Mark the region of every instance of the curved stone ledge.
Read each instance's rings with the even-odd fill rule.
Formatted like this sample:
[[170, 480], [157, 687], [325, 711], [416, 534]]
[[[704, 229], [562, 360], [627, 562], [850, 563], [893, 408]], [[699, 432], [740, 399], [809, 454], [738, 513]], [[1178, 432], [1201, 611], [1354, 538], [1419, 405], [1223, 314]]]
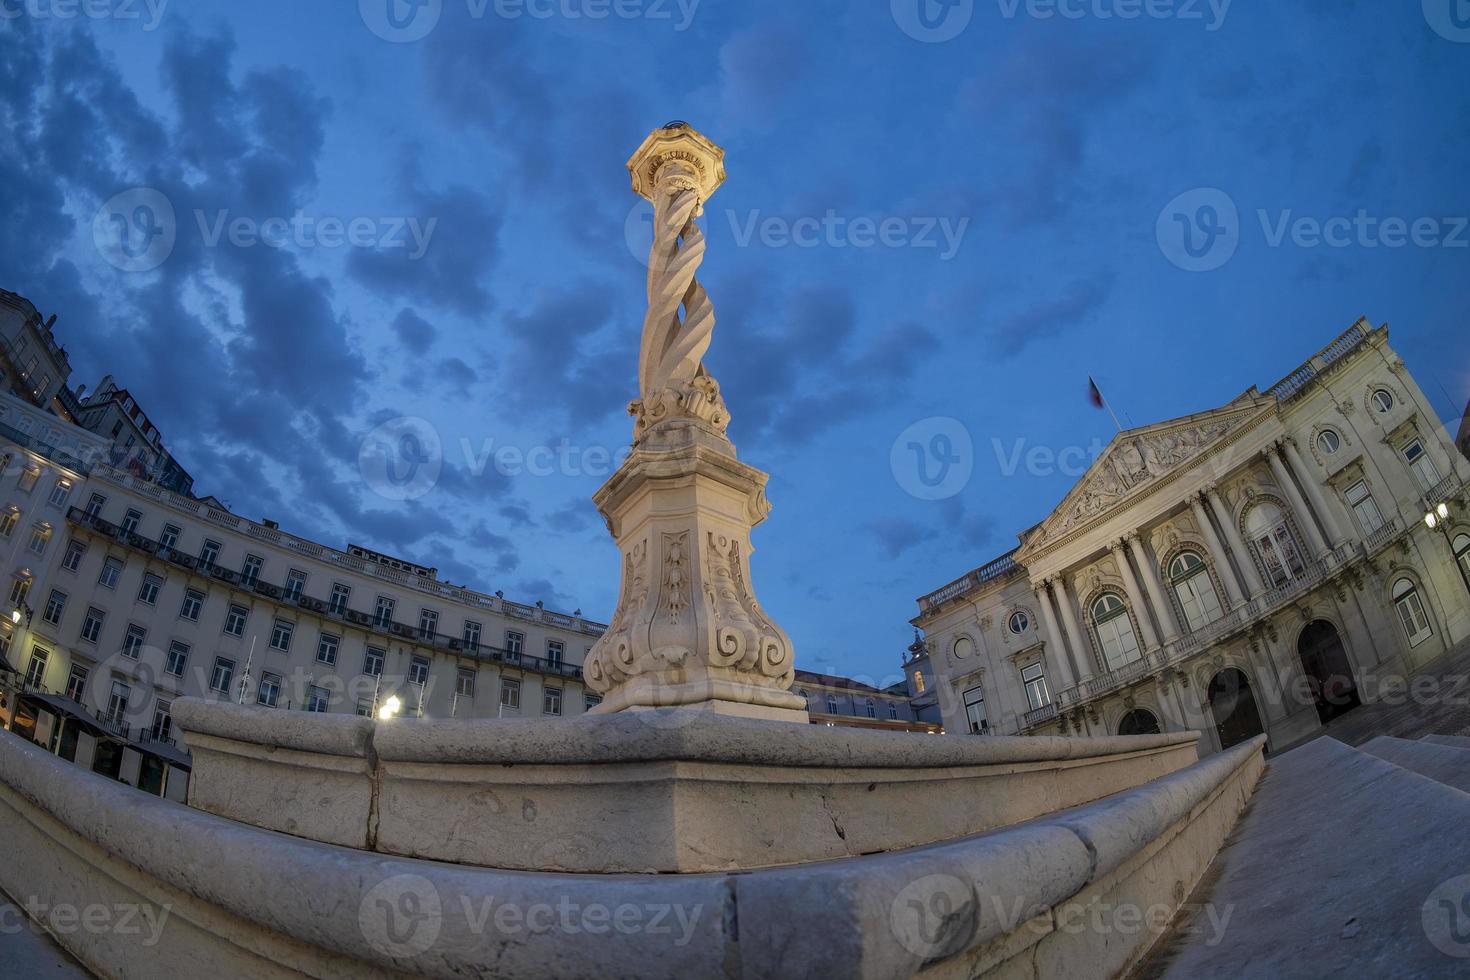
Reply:
[[57, 938], [104, 976], [163, 975], [186, 963], [217, 978], [305, 974], [323, 976], [541, 977], [594, 975], [658, 977], [880, 977], [973, 975], [991, 969], [1007, 975], [1119, 976], [1147, 950], [1157, 933], [1120, 934], [1063, 928], [1069, 908], [1119, 901], [1175, 909], [1196, 883], [1241, 811], [1262, 769], [1260, 738], [1140, 788], [1021, 826], [902, 852], [733, 875], [572, 875], [475, 869], [387, 857], [260, 830], [152, 797], [78, 769], [17, 738], [0, 735], [0, 806], [24, 859], [0, 863], [0, 885], [12, 894], [47, 900], [80, 892], [170, 905], [171, 916], [152, 947], [117, 931], [75, 932]]
[[181, 698], [174, 701], [170, 713], [175, 723], [187, 733], [208, 735], [265, 746], [335, 756], [367, 758], [374, 735], [374, 721], [356, 716], [259, 708], [192, 698]]
[[[489, 867], [588, 873], [705, 872], [747, 870], [901, 849], [990, 830], [1098, 799], [1178, 770], [1197, 760], [1196, 733], [1109, 739], [953, 739], [761, 722], [701, 711], [643, 712], [565, 721], [396, 722], [376, 724], [362, 760], [269, 748], [258, 743], [263, 727], [279, 711], [189, 702], [182, 717], [206, 724], [209, 734], [192, 735], [196, 756], [189, 803], [197, 808], [268, 829], [389, 854]], [[227, 734], [239, 722], [246, 740], [232, 743]]]

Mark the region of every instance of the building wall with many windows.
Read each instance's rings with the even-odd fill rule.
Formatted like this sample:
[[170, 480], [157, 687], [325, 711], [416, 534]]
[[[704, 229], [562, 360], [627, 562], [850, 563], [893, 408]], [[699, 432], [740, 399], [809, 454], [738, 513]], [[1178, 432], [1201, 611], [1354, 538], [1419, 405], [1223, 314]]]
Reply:
[[[909, 664], [930, 667], [948, 732], [1098, 734], [1198, 729], [1206, 752], [1265, 731], [1274, 750], [1293, 743], [1355, 705], [1385, 696], [1380, 680], [1430, 661], [1470, 635], [1470, 469], [1388, 340], [1388, 331], [1362, 321], [1264, 393], [1253, 388], [1220, 409], [1120, 433], [1045, 521], [1020, 535], [1020, 547], [920, 599], [915, 623], [927, 637]], [[1446, 517], [1424, 518], [1443, 503]]]

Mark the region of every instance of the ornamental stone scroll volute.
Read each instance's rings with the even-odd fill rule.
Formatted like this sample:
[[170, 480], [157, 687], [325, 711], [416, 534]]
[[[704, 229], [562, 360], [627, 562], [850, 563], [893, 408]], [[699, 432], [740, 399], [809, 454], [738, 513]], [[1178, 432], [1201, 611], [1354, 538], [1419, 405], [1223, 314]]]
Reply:
[[740, 539], [708, 531], [706, 550], [707, 575], [706, 582], [713, 616], [710, 661], [713, 666], [734, 668], [741, 671], [755, 671], [767, 678], [785, 678], [788, 684], [794, 676], [789, 637], [769, 620], [746, 585], [745, 561]]

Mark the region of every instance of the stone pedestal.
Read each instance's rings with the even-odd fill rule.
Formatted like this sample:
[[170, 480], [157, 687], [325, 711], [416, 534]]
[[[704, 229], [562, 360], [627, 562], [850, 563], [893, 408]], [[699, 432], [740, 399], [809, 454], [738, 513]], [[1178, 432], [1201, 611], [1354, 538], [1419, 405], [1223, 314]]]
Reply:
[[586, 684], [605, 698], [593, 711], [687, 707], [733, 715], [807, 723], [804, 700], [789, 691], [794, 675], [790, 637], [763, 612], [750, 585], [750, 531], [770, 513], [765, 490], [768, 475], [739, 461], [729, 440], [713, 426], [694, 418], [668, 419], [647, 432], [627, 460], [593, 497], [622, 553], [622, 585], [614, 620], [590, 653], [584, 670]]

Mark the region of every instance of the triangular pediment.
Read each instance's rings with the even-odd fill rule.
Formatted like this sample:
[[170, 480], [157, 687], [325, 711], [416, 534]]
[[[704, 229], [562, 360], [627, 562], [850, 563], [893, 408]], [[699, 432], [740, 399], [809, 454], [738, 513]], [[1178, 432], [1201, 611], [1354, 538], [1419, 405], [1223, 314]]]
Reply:
[[1028, 549], [1054, 539], [1127, 504], [1153, 486], [1180, 471], [1229, 440], [1243, 428], [1275, 410], [1276, 400], [1250, 393], [1221, 408], [1118, 433], [1049, 517], [1025, 537]]

